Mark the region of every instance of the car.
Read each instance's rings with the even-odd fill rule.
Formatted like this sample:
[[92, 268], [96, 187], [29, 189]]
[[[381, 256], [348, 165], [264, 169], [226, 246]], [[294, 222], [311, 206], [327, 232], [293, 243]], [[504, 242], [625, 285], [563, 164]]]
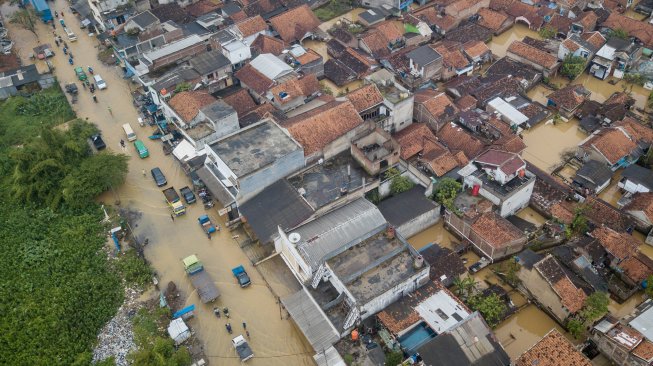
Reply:
[[160, 169], [161, 168], [156, 167], [151, 170], [151, 174], [157, 186], [160, 187], [167, 185], [167, 181], [164, 175]]
[[84, 81], [87, 80], [87, 76], [82, 67], [76, 67], [74, 70], [77, 76], [80, 81]]
[[192, 190], [187, 186], [180, 188], [180, 192], [187, 204], [191, 204], [196, 202], [196, 197]]
[[490, 262], [487, 258], [483, 257], [477, 262], [473, 264], [469, 267], [469, 271], [472, 273], [476, 273], [480, 271], [482, 269], [486, 267], [490, 264]]
[[106, 148], [106, 145], [102, 138], [100, 134], [95, 134], [90, 137], [91, 141], [92, 141], [93, 145], [98, 151]]
[[99, 74], [97, 74], [93, 76], [93, 77], [98, 88], [98, 89], [102, 90], [107, 88], [107, 84], [106, 83]]

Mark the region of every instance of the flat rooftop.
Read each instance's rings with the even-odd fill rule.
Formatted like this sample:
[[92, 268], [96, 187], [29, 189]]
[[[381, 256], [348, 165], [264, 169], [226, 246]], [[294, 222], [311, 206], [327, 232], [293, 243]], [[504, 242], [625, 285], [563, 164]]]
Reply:
[[487, 174], [482, 170], [478, 170], [472, 174], [483, 182], [483, 189], [490, 190], [504, 198], [511, 195], [522, 187], [528, 184], [532, 181], [535, 180], [535, 176], [528, 171], [524, 177], [516, 176], [504, 185], [499, 184], [498, 182], [489, 178]]
[[408, 246], [396, 237], [392, 239], [387, 238], [384, 230], [361, 243], [328, 260], [328, 265], [359, 302], [364, 303], [376, 297], [405, 280], [414, 274], [413, 257], [409, 251]]
[[367, 174], [350, 155], [349, 150], [325, 161], [321, 164], [317, 164], [287, 179], [293, 187], [299, 191], [314, 209], [322, 207], [336, 200], [345, 194], [359, 188], [363, 185], [362, 179], [365, 178], [366, 184], [370, 184], [375, 178]]
[[274, 162], [278, 159], [290, 153], [298, 150], [302, 150], [301, 146], [296, 142], [278, 126], [270, 120], [265, 120], [250, 126], [213, 143], [210, 147], [230, 169], [236, 176], [241, 177], [258, 170]]

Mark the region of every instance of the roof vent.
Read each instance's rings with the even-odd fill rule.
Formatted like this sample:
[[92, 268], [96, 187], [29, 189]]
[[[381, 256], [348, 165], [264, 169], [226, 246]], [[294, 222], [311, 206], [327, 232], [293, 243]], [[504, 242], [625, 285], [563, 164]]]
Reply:
[[290, 243], [295, 244], [299, 243], [299, 242], [301, 239], [300, 233], [294, 232], [290, 234], [288, 238], [289, 238]]

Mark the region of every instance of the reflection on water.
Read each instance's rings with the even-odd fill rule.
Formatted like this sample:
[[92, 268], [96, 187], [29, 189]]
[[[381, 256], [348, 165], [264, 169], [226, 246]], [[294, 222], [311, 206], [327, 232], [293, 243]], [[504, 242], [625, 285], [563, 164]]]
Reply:
[[527, 36], [537, 39], [542, 39], [537, 32], [530, 29], [525, 25], [520, 23], [517, 23], [510, 29], [498, 36], [494, 36], [488, 45], [494, 55], [501, 57], [505, 56], [507, 49], [513, 41], [517, 40], [521, 40]]
[[539, 168], [549, 172], [561, 162], [561, 154], [567, 151], [574, 150], [580, 141], [588, 137], [577, 128], [578, 122], [575, 118], [567, 122], [559, 122], [556, 124], [546, 124], [542, 123], [529, 130], [524, 131], [522, 134], [527, 147], [522, 156]]

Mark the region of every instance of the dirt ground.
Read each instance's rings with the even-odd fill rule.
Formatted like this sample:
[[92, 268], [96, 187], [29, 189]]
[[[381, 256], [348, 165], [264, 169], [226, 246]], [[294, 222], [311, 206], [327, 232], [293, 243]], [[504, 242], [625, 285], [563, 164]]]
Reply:
[[[250, 365], [314, 365], [311, 348], [284, 313], [283, 320], [277, 299], [226, 229], [208, 239], [197, 223], [197, 216], [207, 213], [224, 228], [224, 221], [217, 215], [217, 207], [207, 212], [200, 203], [192, 205], [184, 216], [172, 221], [160, 189], [155, 186], [149, 173], [150, 168], [161, 167], [170, 185], [178, 189], [191, 183], [172, 156], [164, 156], [160, 143], [147, 138], [151, 133], [152, 127], [139, 128], [137, 121], [137, 112], [132, 103], [130, 93], [137, 86], [124, 78], [122, 68], [103, 65], [98, 59], [98, 41], [79, 28], [80, 22], [68, 9], [68, 3], [62, 0], [49, 3], [53, 11], [66, 9], [64, 18], [67, 24], [78, 36], [78, 42], [67, 42], [74, 55], [75, 65], [70, 66], [60, 47], [52, 60], [59, 83], [76, 82], [80, 88], [79, 101], [72, 106], [80, 118], [87, 118], [99, 126], [109, 149], [130, 155], [130, 170], [125, 184], [104, 195], [101, 200], [109, 204], [120, 201], [122, 208], [139, 213], [137, 222], [132, 223], [135, 234], [141, 239], [148, 238], [150, 243], [145, 249], [146, 256], [152, 263], [163, 285], [173, 280], [187, 299], [185, 305], [196, 304], [196, 317], [188, 322], [203, 342], [209, 362], [214, 365], [235, 365], [240, 364], [230, 343], [231, 338], [225, 329], [226, 318], [217, 319], [212, 312], [213, 306], [229, 307], [234, 336], [244, 332], [241, 324], [244, 320], [251, 335], [250, 344], [256, 356], [250, 361]], [[214, 280], [222, 294], [215, 304], [201, 304], [183, 270], [181, 259], [191, 254], [197, 254]], [[107, 81], [108, 89], [96, 92], [98, 103], [93, 103], [91, 93], [81, 87], [73, 72], [73, 66], [90, 66]], [[29, 64], [28, 55], [38, 43], [34, 35], [7, 22], [10, 27], [10, 36], [16, 43], [15, 47], [25, 64]], [[150, 151], [150, 158], [140, 160], [131, 143], [123, 150], [118, 142], [125, 137], [120, 125], [129, 122]], [[242, 263], [252, 278], [252, 286], [242, 290], [237, 284], [230, 269]], [[38, 24], [40, 43], [49, 43], [55, 47], [51, 25]], [[7, 19], [14, 9], [5, 4], [0, 10]], [[282, 283], [274, 283], [275, 291], [286, 292]], [[56, 33], [65, 36], [61, 27], [57, 23]], [[148, 172], [144, 178], [142, 170]]]

